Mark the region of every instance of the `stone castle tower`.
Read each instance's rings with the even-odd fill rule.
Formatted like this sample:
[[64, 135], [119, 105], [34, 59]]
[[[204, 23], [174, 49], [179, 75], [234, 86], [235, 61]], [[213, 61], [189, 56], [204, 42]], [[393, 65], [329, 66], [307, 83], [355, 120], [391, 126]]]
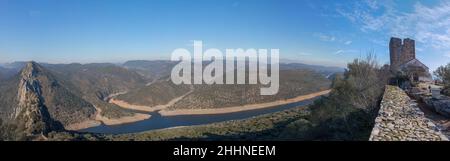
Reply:
[[430, 82], [433, 80], [428, 67], [416, 58], [415, 47], [415, 40], [407, 38], [403, 40], [399, 38], [392, 37], [390, 40], [389, 46], [391, 69], [391, 71], [396, 73], [399, 72], [408, 75], [409, 79], [413, 82]]
[[393, 37], [390, 40], [389, 47], [390, 57], [391, 69], [393, 70], [397, 70], [399, 66], [408, 62], [416, 58], [415, 55], [415, 41], [411, 39], [407, 38], [402, 41], [402, 39]]

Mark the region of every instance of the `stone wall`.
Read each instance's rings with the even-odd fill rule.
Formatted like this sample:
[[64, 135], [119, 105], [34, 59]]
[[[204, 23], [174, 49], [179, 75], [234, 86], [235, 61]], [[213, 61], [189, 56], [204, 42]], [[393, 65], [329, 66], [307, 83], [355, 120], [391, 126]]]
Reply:
[[384, 95], [380, 105], [380, 109], [377, 117], [375, 121], [375, 125], [369, 139], [371, 141], [448, 141], [447, 137], [443, 135], [436, 125], [429, 119], [425, 117], [424, 113], [419, 108], [417, 103], [408, 96], [404, 91], [397, 87], [393, 86], [386, 86]]

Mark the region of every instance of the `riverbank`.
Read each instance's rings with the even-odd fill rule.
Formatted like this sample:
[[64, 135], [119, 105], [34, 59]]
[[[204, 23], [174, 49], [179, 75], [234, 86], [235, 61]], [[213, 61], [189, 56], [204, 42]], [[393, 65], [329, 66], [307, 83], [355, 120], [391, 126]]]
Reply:
[[182, 109], [170, 110], [164, 109], [158, 112], [163, 116], [168, 116], [189, 115], [198, 115], [217, 114], [221, 114], [238, 112], [252, 110], [267, 108], [298, 102], [329, 94], [331, 90], [325, 90], [323, 91], [317, 92], [305, 95], [298, 96], [294, 98], [289, 99], [281, 100], [265, 103], [252, 104], [239, 106], [227, 107], [222, 108], [206, 109]]
[[[321, 96], [328, 94], [332, 90], [326, 90], [322, 91], [304, 95], [298, 96], [294, 98], [264, 103], [253, 104], [238, 106], [228, 107], [213, 109], [188, 109], [172, 110], [162, 109], [158, 112], [162, 117], [167, 116], [176, 116], [183, 115], [195, 118], [197, 114], [198, 115], [206, 116], [209, 114], [231, 114], [237, 112], [243, 112], [257, 110], [261, 110], [270, 109], [274, 107], [286, 105], [294, 103], [306, 101]], [[150, 115], [146, 114], [138, 113], [133, 116], [119, 118], [117, 119], [112, 119], [106, 118], [98, 114], [102, 110], [97, 108], [97, 114], [94, 122], [90, 121], [83, 122], [76, 125], [72, 130], [80, 130], [89, 128], [94, 127], [102, 127], [101, 122], [105, 125], [117, 125], [136, 122], [146, 120], [150, 120]], [[153, 125], [157, 125], [155, 120], [151, 120]], [[215, 120], [212, 118], [208, 118], [205, 120]], [[152, 109], [147, 111], [155, 111], [155, 108]], [[145, 109], [135, 109], [138, 110], [145, 111]], [[210, 116], [216, 118], [216, 116], [212, 115]]]
[[112, 98], [109, 101], [109, 103], [115, 104], [123, 108], [128, 109], [147, 112], [152, 112], [164, 109], [170, 106], [171, 106], [177, 102], [182, 99], [189, 94], [193, 92], [193, 87], [191, 86], [189, 91], [186, 93], [178, 97], [171, 100], [166, 104], [162, 105], [151, 106], [135, 105], [129, 103], [125, 101], [119, 100]]
[[101, 121], [95, 120], [88, 120], [78, 123], [71, 124], [65, 127], [66, 130], [70, 130], [75, 131], [88, 128], [97, 126], [101, 125]]
[[108, 118], [101, 115], [101, 109], [96, 107], [95, 108], [96, 110], [95, 119], [83, 121], [83, 122], [71, 124], [65, 127], [66, 130], [72, 130], [76, 131], [79, 130], [93, 127], [98, 126], [102, 124], [109, 125], [117, 125], [135, 122], [144, 120], [148, 119], [152, 116], [148, 114], [136, 113], [134, 115], [117, 118]]
[[[93, 140], [97, 139], [100, 141], [182, 141], [215, 140], [219, 139], [224, 141], [229, 140], [294, 140], [313, 140], [308, 133], [312, 127], [307, 118], [310, 113], [306, 104], [287, 109], [263, 114], [259, 114], [254, 117], [244, 117], [241, 119], [231, 119], [217, 122], [188, 125], [187, 124], [154, 129], [141, 129], [137, 131], [123, 132], [116, 133], [110, 130], [118, 128], [117, 126], [113, 127], [108, 127], [104, 129], [99, 129], [92, 131], [82, 131], [90, 133], [79, 133], [75, 136], [74, 133], [58, 133], [49, 138], [49, 140]], [[180, 120], [177, 118], [168, 122], [189, 122], [189, 118]], [[158, 120], [153, 120], [147, 125], [141, 125], [146, 127], [153, 126], [158, 123]], [[132, 124], [127, 124], [125, 129], [133, 129]], [[152, 117], [150, 120], [158, 117], [156, 116]], [[291, 127], [301, 127], [300, 129]], [[202, 118], [207, 115], [201, 115]], [[214, 119], [219, 116], [213, 116]], [[200, 120], [209, 120], [207, 118]], [[142, 126], [134, 126], [138, 128]], [[274, 135], [267, 135], [269, 133]], [[105, 127], [103, 125], [99, 127]]]
[[[107, 135], [106, 139], [117, 141], [177, 141], [193, 141], [203, 140], [207, 141], [220, 139], [224, 141], [247, 140], [310, 140], [313, 138], [308, 138], [309, 134], [308, 133], [312, 126], [307, 119], [309, 112], [307, 105], [294, 108], [256, 116], [257, 117], [249, 117], [245, 119], [236, 119], [206, 124], [187, 126], [180, 126], [154, 130], [147, 130], [142, 132], [114, 135]], [[291, 127], [301, 127], [301, 129], [293, 128]], [[268, 136], [267, 133], [273, 134]]]
[[103, 124], [108, 125], [116, 125], [130, 123], [145, 120], [150, 118], [152, 116], [148, 114], [136, 113], [132, 116], [128, 116], [124, 117], [116, 118], [113, 119], [102, 116], [99, 116], [95, 119], [102, 122]]

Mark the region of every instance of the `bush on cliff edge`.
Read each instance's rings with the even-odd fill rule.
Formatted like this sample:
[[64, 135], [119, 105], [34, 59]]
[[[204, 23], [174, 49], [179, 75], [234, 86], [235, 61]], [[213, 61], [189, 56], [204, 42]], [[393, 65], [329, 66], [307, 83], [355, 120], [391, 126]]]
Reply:
[[379, 103], [382, 97], [384, 91], [384, 87], [387, 83], [390, 77], [389, 66], [387, 65], [380, 67], [373, 55], [369, 55], [366, 59], [356, 59], [351, 63], [348, 64], [346, 72], [342, 75], [335, 78], [332, 85], [332, 90], [329, 96], [323, 99], [317, 101], [312, 105], [310, 119], [314, 125], [312, 131], [315, 140], [368, 140], [379, 107]]
[[448, 65], [438, 67], [433, 73], [436, 77], [437, 79], [441, 81], [441, 82], [444, 87], [441, 93], [445, 95], [450, 96], [450, 63], [446, 64]]

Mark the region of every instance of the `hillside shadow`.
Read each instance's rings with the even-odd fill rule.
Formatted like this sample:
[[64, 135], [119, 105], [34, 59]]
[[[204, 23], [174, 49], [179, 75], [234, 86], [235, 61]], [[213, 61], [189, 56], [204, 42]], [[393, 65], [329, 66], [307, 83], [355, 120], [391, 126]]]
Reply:
[[285, 121], [275, 124], [274, 128], [255, 132], [243, 132], [235, 134], [218, 134], [209, 132], [203, 133], [201, 138], [181, 137], [170, 139], [167, 141], [327, 141], [325, 140], [334, 141], [368, 141], [372, 129], [374, 124], [374, 119], [369, 119], [364, 111], [356, 111], [348, 114], [345, 119], [341, 117], [336, 117], [332, 119], [321, 121], [313, 124], [309, 123], [298, 127], [292, 128], [289, 124], [299, 119], [294, 119], [287, 121]]

